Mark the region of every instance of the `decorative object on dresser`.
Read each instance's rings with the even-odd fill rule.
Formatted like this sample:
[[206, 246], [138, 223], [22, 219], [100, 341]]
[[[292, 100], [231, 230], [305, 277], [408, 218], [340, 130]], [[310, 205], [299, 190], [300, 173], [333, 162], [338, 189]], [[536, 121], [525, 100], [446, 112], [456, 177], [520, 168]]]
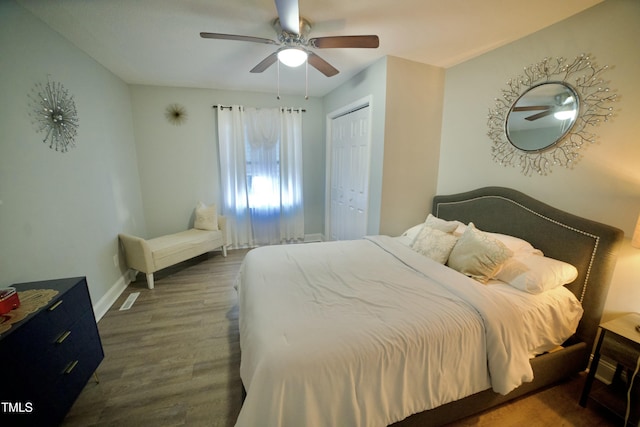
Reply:
[[505, 166], [518, 166], [525, 175], [537, 174], [545, 175], [551, 171], [553, 166], [572, 167], [579, 158], [579, 150], [585, 142], [594, 142], [595, 136], [588, 128], [611, 118], [613, 108], [609, 106], [616, 98], [604, 84], [601, 76], [609, 66], [600, 67], [588, 56], [582, 53], [572, 61], [567, 61], [563, 58], [544, 58], [541, 62], [524, 67], [524, 74], [509, 80], [506, 89], [502, 89], [502, 96], [495, 99], [495, 108], [489, 110], [488, 123], [488, 136], [493, 140], [492, 155], [493, 160]]
[[[15, 289], [16, 288], [9, 287], [5, 288], [0, 288], [0, 316], [3, 315], [20, 306], [20, 302], [19, 297]], [[0, 334], [2, 330], [0, 325]]]
[[16, 321], [0, 333], [0, 364], [3, 370], [0, 392], [0, 425], [17, 425], [40, 426], [58, 425], [62, 420], [104, 357], [103, 352], [85, 276], [18, 284], [13, 285], [21, 297], [22, 305], [10, 313]]

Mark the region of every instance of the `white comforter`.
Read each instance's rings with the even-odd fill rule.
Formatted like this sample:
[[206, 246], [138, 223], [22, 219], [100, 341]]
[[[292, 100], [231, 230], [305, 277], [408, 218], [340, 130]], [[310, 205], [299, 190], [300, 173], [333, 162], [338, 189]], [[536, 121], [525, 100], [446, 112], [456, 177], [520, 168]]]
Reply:
[[241, 376], [247, 393], [236, 426], [385, 426], [408, 416], [492, 387], [498, 393], [505, 394], [533, 378], [529, 358], [532, 329], [523, 323], [525, 318], [506, 292], [497, 292], [427, 258], [386, 236], [376, 236], [361, 240], [258, 248], [247, 254], [237, 282], [240, 308]]

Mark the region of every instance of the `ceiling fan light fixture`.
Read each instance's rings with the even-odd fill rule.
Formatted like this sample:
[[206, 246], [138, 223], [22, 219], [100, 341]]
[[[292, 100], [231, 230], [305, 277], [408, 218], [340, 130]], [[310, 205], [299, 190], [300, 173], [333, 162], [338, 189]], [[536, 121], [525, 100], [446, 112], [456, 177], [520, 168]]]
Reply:
[[565, 120], [572, 120], [574, 119], [576, 115], [576, 109], [572, 109], [570, 110], [559, 111], [554, 113], [554, 117], [558, 120], [564, 121]]
[[279, 61], [283, 64], [290, 67], [297, 67], [303, 64], [307, 59], [308, 55], [306, 51], [300, 48], [285, 48], [278, 51], [277, 56]]

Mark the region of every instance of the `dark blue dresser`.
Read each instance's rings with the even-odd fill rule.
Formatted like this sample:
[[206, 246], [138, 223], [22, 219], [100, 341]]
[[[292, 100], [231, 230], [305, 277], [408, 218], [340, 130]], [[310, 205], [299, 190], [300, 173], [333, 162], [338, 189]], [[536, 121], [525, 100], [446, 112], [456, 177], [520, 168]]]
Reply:
[[54, 426], [60, 424], [76, 399], [103, 359], [104, 355], [85, 277], [78, 277], [18, 284], [13, 285], [19, 293], [31, 289], [53, 289], [58, 291], [57, 295], [45, 305], [0, 335], [0, 426], [28, 425], [33, 426]]

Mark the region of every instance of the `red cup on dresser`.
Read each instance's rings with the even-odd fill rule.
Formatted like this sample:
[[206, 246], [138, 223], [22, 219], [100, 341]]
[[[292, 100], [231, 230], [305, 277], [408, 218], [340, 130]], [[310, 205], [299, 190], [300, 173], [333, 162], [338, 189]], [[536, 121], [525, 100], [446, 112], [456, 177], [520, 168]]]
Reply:
[[14, 287], [8, 287], [6, 288], [0, 288], [0, 315], [3, 315], [20, 306], [19, 296]]

